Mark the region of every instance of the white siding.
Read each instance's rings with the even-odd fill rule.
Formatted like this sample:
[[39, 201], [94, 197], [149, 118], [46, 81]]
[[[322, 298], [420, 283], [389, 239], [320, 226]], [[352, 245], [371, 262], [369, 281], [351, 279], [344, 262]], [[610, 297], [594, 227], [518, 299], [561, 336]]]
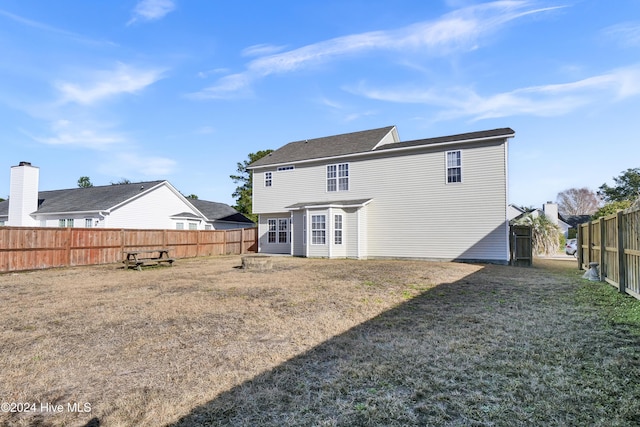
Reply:
[[[196, 212], [177, 195], [165, 185], [163, 185], [113, 210], [110, 215], [106, 215], [104, 227], [111, 228], [130, 228], [153, 229], [175, 229], [175, 223], [170, 217], [177, 214], [185, 212], [196, 214]], [[180, 220], [185, 223], [185, 229], [188, 229], [188, 220]], [[204, 228], [203, 224], [199, 221], [199, 227]]]
[[[360, 211], [360, 224], [365, 227], [366, 233], [358, 231], [360, 257], [395, 257], [508, 261], [507, 227], [506, 144], [501, 140], [491, 143], [467, 143], [451, 148], [400, 154], [396, 156], [349, 160], [350, 182], [347, 192], [326, 192], [326, 164], [341, 163], [336, 160], [324, 163], [297, 165], [294, 171], [278, 172], [273, 169], [273, 186], [268, 188], [262, 187], [266, 168], [254, 171], [254, 211], [260, 213], [284, 211], [286, 206], [298, 203], [373, 198], [372, 202]], [[446, 184], [446, 150], [462, 149], [462, 183]], [[347, 223], [349, 239], [353, 238], [354, 222], [351, 217]], [[309, 256], [324, 256], [318, 247], [309, 251]]]

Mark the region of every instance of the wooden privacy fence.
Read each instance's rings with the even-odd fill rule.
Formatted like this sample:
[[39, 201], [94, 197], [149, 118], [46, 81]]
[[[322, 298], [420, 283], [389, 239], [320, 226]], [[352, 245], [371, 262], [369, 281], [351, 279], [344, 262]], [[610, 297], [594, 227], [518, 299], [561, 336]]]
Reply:
[[510, 225], [510, 264], [517, 266], [531, 266], [533, 261], [532, 240], [532, 227], [525, 225]]
[[257, 228], [252, 228], [225, 230], [159, 230], [80, 228], [46, 228], [0, 227], [0, 272], [5, 272], [60, 267], [104, 264], [121, 262], [123, 251], [138, 249], [142, 250], [164, 248], [169, 248], [171, 257], [178, 258], [232, 254], [242, 254], [257, 251]]
[[610, 215], [588, 223], [581, 224], [578, 229], [578, 257], [580, 268], [588, 269], [591, 262], [599, 263], [600, 278], [616, 287], [620, 292], [624, 292], [640, 299], [640, 210], [633, 211], [621, 211], [616, 214]]

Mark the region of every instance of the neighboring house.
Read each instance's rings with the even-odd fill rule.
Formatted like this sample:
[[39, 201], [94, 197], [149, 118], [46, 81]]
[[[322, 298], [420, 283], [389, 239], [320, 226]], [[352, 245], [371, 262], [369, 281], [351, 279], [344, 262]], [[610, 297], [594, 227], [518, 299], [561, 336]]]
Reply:
[[22, 162], [18, 165], [11, 168], [10, 196], [8, 200], [0, 203], [0, 225], [38, 227], [86, 227], [148, 229], [189, 229], [196, 230], [242, 228], [256, 226], [253, 222], [226, 204], [186, 198], [167, 181], [162, 180], [136, 183], [47, 191], [38, 191], [39, 169], [26, 162]]
[[572, 228], [576, 228], [577, 229], [579, 225], [583, 223], [590, 222], [591, 220], [591, 215], [559, 215], [560, 219], [571, 226]]
[[403, 258], [482, 261], [505, 263], [509, 261], [509, 228], [507, 216], [507, 140], [515, 135], [512, 129], [506, 128], [404, 142], [400, 142], [395, 126], [289, 143], [247, 167], [253, 172], [253, 212], [259, 215], [259, 252], [290, 254], [296, 256], [342, 258]]
[[569, 224], [562, 219], [558, 212], [558, 204], [549, 201], [543, 205], [542, 209], [537, 208], [531, 211], [528, 211], [515, 205], [509, 205], [509, 219], [511, 222], [515, 222], [519, 220], [523, 217], [528, 214], [535, 218], [541, 215], [545, 216], [553, 223], [558, 226], [562, 234], [567, 238], [569, 230], [574, 225]]

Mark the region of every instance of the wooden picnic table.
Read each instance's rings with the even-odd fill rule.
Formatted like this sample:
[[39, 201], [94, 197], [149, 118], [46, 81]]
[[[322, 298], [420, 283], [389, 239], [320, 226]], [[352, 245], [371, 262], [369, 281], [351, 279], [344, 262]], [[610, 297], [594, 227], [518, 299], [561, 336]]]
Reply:
[[158, 265], [161, 263], [167, 263], [171, 266], [175, 259], [169, 257], [169, 249], [162, 248], [161, 249], [139, 250], [123, 251], [125, 268], [135, 268], [140, 271], [142, 266], [153, 265]]

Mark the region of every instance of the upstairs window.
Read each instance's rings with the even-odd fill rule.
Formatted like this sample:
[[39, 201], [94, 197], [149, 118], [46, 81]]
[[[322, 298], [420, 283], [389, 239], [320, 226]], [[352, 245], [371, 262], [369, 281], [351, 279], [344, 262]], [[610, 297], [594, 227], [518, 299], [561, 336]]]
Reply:
[[446, 153], [446, 161], [447, 179], [447, 183], [455, 183], [462, 182], [462, 174], [461, 155], [461, 151], [459, 150], [457, 151], [450, 151]]
[[349, 163], [343, 163], [345, 164], [329, 165], [327, 167], [327, 192], [344, 191], [349, 191]]
[[271, 187], [272, 185], [272, 172], [265, 172], [265, 181], [264, 183], [265, 187]]
[[290, 166], [282, 166], [277, 168], [277, 171], [288, 171], [293, 170], [296, 168], [292, 165]]

